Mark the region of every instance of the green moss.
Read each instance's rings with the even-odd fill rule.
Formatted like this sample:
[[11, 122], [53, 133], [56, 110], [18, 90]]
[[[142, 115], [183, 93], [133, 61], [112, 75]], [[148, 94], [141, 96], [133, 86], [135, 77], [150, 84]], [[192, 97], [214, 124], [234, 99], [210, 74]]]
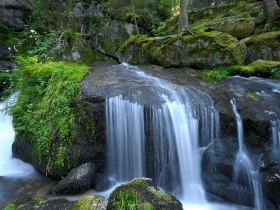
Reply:
[[118, 202], [118, 209], [121, 210], [137, 210], [138, 208], [137, 200], [137, 196], [135, 192], [132, 190], [128, 190], [126, 191], [121, 191], [119, 196], [120, 202]]
[[239, 75], [247, 77], [254, 76], [268, 78], [275, 79], [279, 79], [280, 77], [280, 62], [275, 61], [263, 60], [258, 60], [248, 65], [240, 65], [225, 67], [220, 67], [213, 70], [204, 71], [203, 76], [203, 80], [211, 82], [216, 81], [218, 81], [224, 79], [229, 76]]
[[105, 204], [106, 202], [104, 198], [100, 196], [91, 196], [89, 197], [85, 197], [80, 199], [75, 202], [71, 208], [73, 210], [99, 210], [102, 205], [102, 203]]
[[4, 207], [3, 210], [16, 210], [16, 205], [12, 203], [10, 203]]
[[19, 81], [18, 86], [20, 93], [19, 98], [12, 111], [13, 119], [13, 124], [16, 132], [21, 133], [29, 133], [33, 137], [34, 153], [39, 162], [43, 161], [48, 163], [52, 148], [55, 142], [59, 140], [61, 143], [61, 148], [58, 152], [59, 159], [57, 162], [59, 166], [64, 166], [62, 158], [65, 157], [64, 145], [71, 144], [75, 138], [76, 133], [76, 129], [74, 121], [75, 111], [71, 104], [79, 92], [80, 84], [81, 80], [87, 73], [89, 69], [87, 66], [73, 63], [57, 62], [49, 62], [43, 63], [38, 61], [37, 57], [27, 58], [18, 57], [18, 60], [21, 64], [21, 68], [15, 71], [19, 76]]
[[174, 200], [172, 196], [166, 193], [160, 192], [160, 191], [155, 189], [155, 188], [151, 186], [152, 187], [148, 187], [148, 191], [154, 195], [154, 196], [166, 201], [173, 202]]
[[252, 37], [245, 43], [249, 45], [258, 44], [262, 44], [266, 42], [267, 41], [272, 40], [272, 41], [280, 38], [280, 31], [274, 31], [272, 32], [263, 33], [261, 34], [252, 36]]
[[144, 203], [143, 210], [153, 210], [153, 208], [152, 204], [148, 203]]
[[247, 91], [247, 97], [250, 98], [255, 101], [258, 101], [259, 99], [258, 95], [254, 92], [253, 91], [249, 91], [248, 93]]
[[36, 203], [40, 204], [44, 204], [48, 202], [48, 200], [42, 197], [34, 197], [33, 199]]

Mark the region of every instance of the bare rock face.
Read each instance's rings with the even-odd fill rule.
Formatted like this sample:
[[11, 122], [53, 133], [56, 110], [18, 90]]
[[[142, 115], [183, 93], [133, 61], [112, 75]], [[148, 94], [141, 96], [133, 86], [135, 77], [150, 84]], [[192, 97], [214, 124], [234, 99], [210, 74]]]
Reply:
[[25, 1], [7, 0], [0, 0], [0, 23], [6, 25], [16, 31], [23, 29], [25, 20], [30, 12], [32, 6], [31, 1]]

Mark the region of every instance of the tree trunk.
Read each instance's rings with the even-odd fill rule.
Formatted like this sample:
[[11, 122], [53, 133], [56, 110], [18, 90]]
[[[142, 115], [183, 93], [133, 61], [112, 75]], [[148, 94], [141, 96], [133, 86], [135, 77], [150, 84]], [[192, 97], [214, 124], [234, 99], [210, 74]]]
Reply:
[[135, 9], [134, 4], [134, 0], [131, 0], [133, 12], [133, 17], [135, 24], [137, 34], [139, 34], [139, 31], [136, 17]]
[[276, 0], [263, 0], [264, 9], [265, 13], [266, 20], [267, 22], [272, 21], [280, 17], [280, 10], [276, 2]]
[[188, 8], [188, 4], [187, 0], [180, 0], [180, 12], [179, 19], [178, 28], [179, 32], [181, 32], [185, 30], [185, 29], [189, 27], [188, 17], [188, 13], [187, 8]]

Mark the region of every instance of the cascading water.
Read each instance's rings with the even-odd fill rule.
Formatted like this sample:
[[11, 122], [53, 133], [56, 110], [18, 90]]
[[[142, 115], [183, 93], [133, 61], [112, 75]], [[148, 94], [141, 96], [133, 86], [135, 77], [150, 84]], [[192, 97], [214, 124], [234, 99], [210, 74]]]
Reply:
[[110, 143], [108, 144], [109, 164], [109, 171], [115, 172], [112, 177], [121, 182], [127, 181], [136, 177], [144, 176], [144, 137], [145, 139], [144, 130], [144, 107], [135, 103], [131, 103], [127, 100], [123, 100], [121, 96], [117, 96], [109, 99], [106, 101], [107, 129], [107, 138]]
[[280, 152], [280, 120], [278, 119], [279, 120], [275, 120], [271, 121], [271, 135], [272, 143], [273, 153], [278, 156], [278, 155]]
[[179, 196], [184, 201], [188, 203], [202, 204], [207, 202], [201, 178], [201, 162], [200, 164], [201, 155], [199, 139], [204, 139], [201, 146], [206, 146], [212, 142], [217, 136], [218, 119], [215, 119], [218, 115], [214, 108], [211, 100], [205, 95], [201, 96], [193, 90], [189, 89], [184, 89], [168, 82], [145, 74], [137, 68], [126, 65], [127, 70], [132, 71], [153, 85], [157, 90], [161, 103], [153, 106], [146, 107], [138, 102], [130, 102], [121, 96], [113, 97], [106, 100], [106, 108], [107, 136], [109, 155], [108, 159], [109, 167], [109, 173], [118, 181], [126, 181], [135, 177], [146, 176], [152, 177], [162, 188]]
[[4, 102], [0, 103], [0, 139], [1, 143], [0, 152], [1, 156], [0, 161], [0, 176], [15, 177], [22, 177], [27, 176], [34, 172], [34, 170], [31, 165], [27, 164], [22, 161], [18, 159], [12, 158], [12, 150], [11, 150], [15, 135], [14, 132], [12, 125], [12, 120], [11, 116], [7, 114], [4, 110], [7, 104], [13, 103], [16, 99], [17, 95], [13, 95]]
[[[244, 186], [247, 186], [254, 196], [254, 207], [259, 210], [263, 209], [262, 208], [262, 199], [261, 192], [257, 175], [257, 171], [255, 170], [251, 161], [248, 155], [248, 153], [245, 145], [244, 144], [243, 124], [242, 119], [237, 109], [236, 101], [237, 100], [233, 99], [229, 102], [231, 102], [232, 107], [235, 117], [237, 125], [237, 135], [239, 148], [237, 153], [235, 162], [234, 167], [234, 182], [239, 183]], [[249, 202], [245, 198], [239, 197], [239, 199], [244, 201], [244, 203]]]

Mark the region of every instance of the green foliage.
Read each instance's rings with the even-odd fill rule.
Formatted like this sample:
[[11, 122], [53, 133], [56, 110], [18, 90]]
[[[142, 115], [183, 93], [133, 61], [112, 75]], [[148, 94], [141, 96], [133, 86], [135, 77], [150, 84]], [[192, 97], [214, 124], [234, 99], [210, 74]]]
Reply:
[[223, 80], [224, 79], [228, 77], [229, 75], [229, 74], [226, 68], [218, 68], [214, 70], [205, 71], [203, 74], [203, 80], [210, 82]]
[[135, 194], [135, 193], [128, 191], [121, 191], [120, 194], [120, 202], [118, 204], [119, 210], [136, 210], [138, 209], [137, 198]]
[[225, 67], [220, 67], [213, 70], [204, 71], [203, 76], [203, 80], [211, 82], [216, 81], [222, 80], [229, 76], [231, 76], [238, 75], [247, 77], [254, 76], [267, 78], [274, 79], [280, 79], [280, 69], [276, 66], [280, 66], [280, 62], [272, 61], [260, 60], [258, 60], [248, 65], [240, 65]]
[[277, 79], [280, 80], [280, 68], [273, 68], [271, 71], [271, 77], [269, 78], [273, 79]]
[[64, 146], [60, 146], [58, 149], [58, 151], [56, 155], [55, 162], [55, 166], [59, 168], [64, 168], [65, 166], [65, 161], [67, 156], [67, 152], [65, 147]]
[[[34, 153], [39, 161], [48, 160], [51, 151], [52, 145], [58, 138], [62, 144], [70, 144], [75, 137], [74, 111], [71, 104], [79, 90], [81, 80], [88, 71], [88, 67], [86, 66], [73, 63], [57, 62], [47, 62], [45, 63], [39, 62], [37, 57], [26, 58], [18, 57], [17, 59], [21, 65], [20, 69], [15, 70], [19, 76], [18, 87], [20, 92], [19, 99], [12, 111], [13, 117], [13, 124], [16, 132], [30, 133], [34, 138]], [[62, 159], [65, 157], [65, 151], [62, 146], [58, 153], [57, 165], [63, 166], [64, 163]]]
[[153, 208], [152, 204], [148, 203], [144, 203], [144, 207], [143, 210], [153, 210]]
[[16, 209], [16, 205], [12, 203], [9, 204], [2, 209], [4, 210], [15, 210]]

